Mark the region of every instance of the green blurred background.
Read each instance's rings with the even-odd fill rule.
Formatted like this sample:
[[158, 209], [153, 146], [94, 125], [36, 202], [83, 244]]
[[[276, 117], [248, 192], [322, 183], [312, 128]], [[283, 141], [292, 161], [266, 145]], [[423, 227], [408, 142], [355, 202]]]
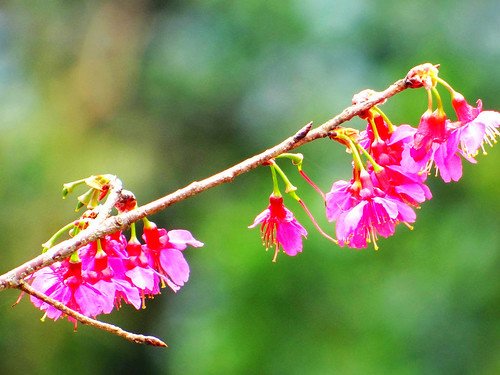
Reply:
[[[441, 75], [473, 102], [482, 97], [485, 107], [500, 110], [500, 37], [498, 1], [299, 0], [279, 1], [86, 1], [3, 1], [0, 7], [0, 177], [2, 245], [0, 255], [1, 273], [40, 253], [40, 244], [61, 226], [74, 218], [74, 200], [60, 200], [61, 183], [100, 173], [117, 173], [142, 204], [233, 164], [282, 140], [310, 121], [321, 124], [349, 104], [352, 94], [364, 88], [382, 89], [405, 74], [412, 66], [428, 61], [441, 64]], [[168, 341], [169, 350], [140, 346], [82, 325], [76, 334], [68, 321], [38, 321], [42, 314], [25, 299], [15, 308], [10, 308], [19, 294], [11, 289], [0, 294], [0, 374], [109, 374], [113, 373], [204, 374], [500, 374], [499, 189], [498, 166], [500, 151], [498, 146], [475, 165], [466, 164], [461, 182], [447, 185], [434, 178], [430, 183], [435, 198], [423, 205], [413, 232], [401, 226], [396, 236], [380, 241], [381, 250], [354, 251], [333, 246], [316, 233], [295, 201], [286, 202], [310, 231], [303, 253], [293, 259], [282, 254], [275, 265], [261, 245], [258, 230], [246, 228], [265, 207], [271, 190], [270, 172], [264, 167], [156, 215], [151, 219], [168, 228], [187, 228], [206, 246], [185, 251], [191, 266], [191, 281], [176, 295], [167, 289], [140, 313], [127, 306], [103, 319], [132, 331], [156, 335]], [[349, 159], [340, 147], [326, 140], [302, 147], [306, 171], [326, 191], [334, 180], [350, 178]], [[383, 107], [394, 123], [417, 123], [427, 103], [424, 91], [403, 92]], [[332, 231], [317, 195], [292, 171], [286, 169], [322, 225]]]

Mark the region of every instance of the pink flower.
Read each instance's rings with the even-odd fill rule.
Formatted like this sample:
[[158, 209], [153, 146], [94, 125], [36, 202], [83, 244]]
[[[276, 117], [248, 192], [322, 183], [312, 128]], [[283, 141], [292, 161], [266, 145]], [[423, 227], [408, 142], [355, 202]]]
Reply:
[[340, 246], [346, 245], [353, 248], [366, 248], [368, 242], [373, 242], [375, 249], [379, 249], [376, 242], [379, 235], [388, 237], [394, 234], [396, 225], [400, 223], [414, 223], [416, 216], [414, 211], [401, 200], [385, 193], [376, 185], [377, 179], [372, 177], [369, 173], [364, 170], [350, 182], [344, 181], [338, 181], [334, 183], [330, 192], [326, 194], [326, 213], [329, 221], [336, 221], [336, 237]]
[[[386, 125], [381, 116], [377, 116], [374, 122], [377, 127], [378, 138], [375, 138], [370, 123], [362, 136], [360, 143], [373, 157], [375, 161], [382, 169], [378, 168], [373, 176], [376, 176], [379, 183], [379, 187], [387, 194], [404, 202], [413, 206], [417, 206], [424, 201], [433, 198], [429, 189], [425, 184], [426, 174], [418, 174], [416, 170], [410, 170], [400, 165], [405, 147], [412, 143], [416, 129], [408, 125], [393, 126], [393, 132], [389, 133]], [[375, 169], [369, 164], [368, 172]]]
[[442, 121], [443, 117], [435, 119], [424, 114], [415, 137], [413, 145], [409, 145], [403, 153], [402, 167], [412, 172], [429, 173], [434, 165], [444, 182], [457, 181], [462, 177], [462, 165], [460, 154], [470, 162], [475, 163], [475, 156], [480, 148], [484, 148], [484, 143], [493, 144], [496, 140], [496, 136], [500, 134], [497, 129], [500, 124], [500, 113], [493, 111], [482, 111], [482, 102], [478, 100], [476, 109], [469, 105], [461, 94], [454, 92], [452, 102], [453, 106], [457, 115], [458, 121], [452, 122], [448, 120]]
[[447, 121], [446, 115], [442, 114], [437, 110], [433, 112], [426, 111], [422, 117], [414, 137], [413, 146], [411, 150], [411, 156], [417, 163], [425, 159], [428, 160], [432, 154], [432, 145], [436, 143], [440, 144], [446, 141], [448, 135], [446, 127]]
[[160, 293], [160, 287], [159, 287], [161, 276], [155, 269], [153, 269], [149, 263], [149, 259], [143, 249], [141, 244], [136, 238], [132, 238], [127, 245], [127, 252], [129, 256], [126, 262], [126, 276], [129, 277], [133, 285], [139, 289], [143, 302], [143, 306], [145, 306], [144, 300], [146, 296], [152, 296]]
[[287, 209], [283, 203], [283, 198], [271, 195], [269, 199], [270, 203], [267, 209], [266, 209], [256, 217], [253, 223], [249, 228], [253, 228], [260, 224], [263, 241], [266, 248], [274, 247], [275, 249], [273, 260], [275, 262], [280, 249], [280, 246], [287, 255], [294, 256], [302, 251], [302, 237], [307, 237], [307, 231], [295, 218], [292, 212]]
[[143, 237], [146, 244], [141, 247], [148, 258], [149, 265], [158, 272], [162, 279], [172, 290], [177, 291], [188, 281], [190, 271], [189, 266], [181, 252], [189, 246], [198, 247], [204, 246], [202, 242], [196, 240], [188, 230], [172, 230], [167, 232], [165, 229], [158, 229], [155, 223], [150, 222], [144, 228], [144, 233]]
[[474, 158], [477, 154], [479, 149], [482, 148], [484, 153], [484, 142], [492, 146], [496, 141], [496, 137], [500, 135], [497, 129], [500, 125], [500, 113], [495, 111], [482, 111], [482, 100], [478, 100], [475, 108], [468, 104], [464, 97], [458, 93], [454, 93], [452, 103], [458, 118], [458, 123], [453, 124], [455, 128], [452, 132], [459, 132], [458, 136], [460, 144], [460, 152], [465, 158], [471, 162], [475, 162]]
[[121, 305], [121, 300], [132, 305], [138, 310], [141, 306], [141, 297], [138, 289], [132, 283], [129, 277], [125, 274], [126, 270], [124, 265], [127, 255], [124, 251], [124, 245], [126, 245], [125, 237], [119, 232], [106, 236], [99, 240], [101, 248], [98, 246], [96, 241], [89, 244], [80, 249], [80, 255], [82, 259], [82, 266], [84, 278], [98, 290], [105, 289], [110, 290], [114, 290], [114, 304], [118, 309]]
[[[43, 268], [33, 274], [31, 286], [35, 289], [62, 303], [68, 307], [89, 317], [95, 317], [101, 313], [108, 314], [113, 310], [114, 294], [115, 290], [111, 284], [108, 288], [98, 289], [85, 280], [82, 274], [82, 262], [72, 262], [67, 259], [61, 262], [56, 262], [52, 266]], [[35, 306], [44, 311], [49, 318], [56, 320], [63, 314], [61, 311], [31, 295], [30, 300]], [[72, 318], [68, 317], [69, 320], [75, 323], [76, 329], [76, 321]]]

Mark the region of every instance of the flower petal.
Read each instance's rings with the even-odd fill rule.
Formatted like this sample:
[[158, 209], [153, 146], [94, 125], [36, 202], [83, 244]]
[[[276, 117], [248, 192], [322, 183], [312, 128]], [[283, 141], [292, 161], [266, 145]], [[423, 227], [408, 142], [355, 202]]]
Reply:
[[176, 249], [163, 249], [161, 252], [159, 257], [162, 269], [168, 277], [174, 283], [179, 287], [183, 286], [188, 280], [190, 271], [189, 266], [182, 253], [182, 252]]

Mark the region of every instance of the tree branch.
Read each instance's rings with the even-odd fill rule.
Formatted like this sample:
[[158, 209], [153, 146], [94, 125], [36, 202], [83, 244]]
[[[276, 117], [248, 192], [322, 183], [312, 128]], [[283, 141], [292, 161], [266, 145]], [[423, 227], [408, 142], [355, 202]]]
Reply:
[[127, 332], [119, 327], [90, 318], [66, 306], [60, 302], [51, 298], [43, 293], [36, 290], [24, 281], [23, 280], [18, 284], [17, 288], [47, 303], [83, 324], [91, 326], [113, 334], [135, 343], [163, 347], [167, 347], [167, 344], [161, 340], [153, 336], [148, 336]]
[[90, 226], [71, 239], [62, 242], [35, 258], [0, 276], [0, 290], [8, 288], [18, 288], [24, 278], [37, 270], [70, 256], [73, 252], [82, 246], [106, 235], [127, 228], [130, 224], [150, 215], [158, 212], [178, 202], [194, 196], [211, 188], [222, 184], [231, 182], [238, 176], [254, 169], [275, 157], [317, 139], [327, 137], [331, 131], [365, 111], [411, 86], [407, 79], [400, 79], [383, 91], [375, 93], [364, 102], [347, 107], [338, 115], [312, 130], [312, 122], [307, 124], [294, 135], [274, 146], [231, 167], [212, 176], [199, 181], [195, 181], [185, 187], [131, 211], [110, 217], [109, 213], [120, 196], [122, 187], [119, 179], [115, 178], [111, 185], [111, 193], [102, 208], [98, 216]]
[[47, 251], [29, 261], [6, 273], [0, 277], [0, 290], [7, 288], [17, 288], [20, 282], [27, 276], [44, 267], [66, 258], [79, 248], [84, 245], [100, 238], [110, 232], [102, 233], [102, 225], [109, 216], [114, 206], [120, 200], [122, 189], [122, 183], [118, 178], [114, 177], [110, 181], [110, 192], [104, 204], [99, 206], [99, 211], [96, 217], [87, 228], [74, 237], [58, 244], [54, 246]]

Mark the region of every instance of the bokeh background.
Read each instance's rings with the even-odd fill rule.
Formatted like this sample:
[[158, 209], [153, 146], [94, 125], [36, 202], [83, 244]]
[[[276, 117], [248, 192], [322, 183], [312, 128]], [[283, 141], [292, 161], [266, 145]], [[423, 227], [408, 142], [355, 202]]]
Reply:
[[[352, 94], [364, 88], [383, 89], [421, 62], [441, 63], [441, 75], [473, 102], [481, 97], [485, 107], [500, 110], [500, 53], [499, 2], [495, 0], [468, 1], [328, 0], [240, 1], [112, 1], [12, 0], [0, 4], [0, 226], [2, 230], [0, 265], [2, 273], [39, 253], [41, 243], [74, 216], [74, 200], [60, 200], [62, 183], [98, 173], [114, 173], [144, 203], [224, 168], [277, 143], [311, 120], [320, 125], [349, 104]], [[450, 185], [431, 178], [433, 199], [422, 206], [413, 232], [401, 226], [394, 237], [380, 240], [380, 250], [354, 251], [333, 246], [316, 233], [296, 202], [286, 201], [310, 232], [303, 253], [294, 258], [281, 255], [275, 265], [261, 245], [258, 231], [246, 228], [266, 205], [271, 189], [270, 173], [264, 167], [150, 218], [166, 228], [186, 228], [207, 245], [185, 252], [191, 266], [191, 280], [177, 295], [166, 290], [140, 313], [127, 306], [103, 319], [132, 331], [157, 335], [169, 342], [169, 350], [140, 346], [82, 325], [76, 334], [66, 320], [40, 322], [41, 313], [24, 298], [18, 306], [11, 308], [19, 293], [6, 290], [0, 296], [0, 374], [110, 374], [114, 373], [195, 374], [492, 374], [500, 373], [499, 266], [499, 176], [500, 146], [479, 157], [478, 165], [465, 164], [462, 181]], [[306, 171], [326, 191], [335, 179], [349, 179], [349, 158], [337, 144], [324, 140], [302, 147]], [[426, 94], [421, 90], [399, 94], [383, 107], [394, 123], [417, 123], [426, 106]], [[333, 226], [325, 221], [321, 200], [291, 169], [287, 170], [322, 226], [333, 232]], [[449, 96], [441, 91], [449, 109]], [[364, 126], [354, 119], [352, 126]]]

